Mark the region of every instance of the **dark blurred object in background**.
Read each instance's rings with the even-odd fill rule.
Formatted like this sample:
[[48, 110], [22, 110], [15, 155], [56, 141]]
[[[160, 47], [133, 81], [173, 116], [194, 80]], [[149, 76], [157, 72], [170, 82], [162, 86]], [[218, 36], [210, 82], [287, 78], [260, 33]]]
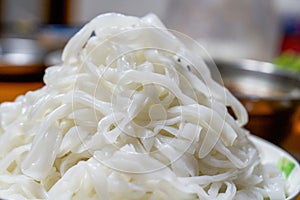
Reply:
[[70, 0], [49, 0], [48, 15], [47, 24], [66, 24], [68, 23], [68, 19], [69, 9]]
[[3, 23], [2, 16], [3, 15], [2, 12], [3, 14], [2, 10], [2, 6], [3, 2], [2, 1], [4, 0], [0, 0], [0, 38], [1, 36]]

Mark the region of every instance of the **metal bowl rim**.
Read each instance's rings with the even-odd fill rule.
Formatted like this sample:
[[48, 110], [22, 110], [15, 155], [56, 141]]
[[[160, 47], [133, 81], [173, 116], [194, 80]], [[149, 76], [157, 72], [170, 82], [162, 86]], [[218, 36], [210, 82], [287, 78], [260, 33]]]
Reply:
[[[230, 66], [232, 68], [248, 71], [260, 73], [269, 75], [273, 75], [277, 76], [291, 79], [295, 81], [299, 82], [299, 92], [300, 90], [300, 74], [291, 73], [291, 72], [281, 69], [277, 68], [275, 64], [268, 62], [249, 59], [232, 60], [220, 59], [215, 59], [214, 61], [213, 59], [213, 64], [218, 68], [217, 66], [220, 65]], [[246, 99], [254, 101], [291, 101], [300, 102], [300, 94], [298, 95], [272, 96], [274, 97], [263, 97], [255, 95], [246, 95], [240, 94], [236, 96], [242, 99]]]

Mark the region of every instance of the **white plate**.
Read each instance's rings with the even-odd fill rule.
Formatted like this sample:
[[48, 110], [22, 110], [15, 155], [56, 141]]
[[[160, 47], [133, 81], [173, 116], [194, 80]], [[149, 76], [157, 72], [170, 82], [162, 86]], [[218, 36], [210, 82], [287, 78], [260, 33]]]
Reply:
[[289, 154], [288, 153], [277, 146], [267, 141], [255, 136], [251, 135], [250, 138], [257, 147], [260, 152], [262, 163], [272, 163], [277, 164], [279, 160], [282, 156], [287, 158], [296, 164], [296, 166], [288, 177], [289, 190], [288, 191], [289, 197], [285, 200], [296, 200], [298, 193], [299, 195], [300, 189], [300, 167], [298, 162]]

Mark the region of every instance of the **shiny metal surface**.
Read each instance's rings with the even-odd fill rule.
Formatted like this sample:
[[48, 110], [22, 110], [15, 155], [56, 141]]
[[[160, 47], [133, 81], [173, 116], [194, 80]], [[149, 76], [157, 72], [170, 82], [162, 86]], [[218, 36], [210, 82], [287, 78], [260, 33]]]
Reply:
[[249, 121], [246, 127], [252, 133], [261, 137], [280, 146], [290, 132], [292, 120], [291, 120], [296, 110], [296, 108], [300, 103], [300, 75], [294, 74], [279, 70], [273, 64], [269, 63], [252, 60], [244, 60], [234, 61], [216, 60], [215, 63], [217, 66], [221, 75], [225, 86], [240, 100], [247, 110], [249, 115]]
[[272, 64], [267, 62], [263, 62], [252, 60], [242, 60], [238, 61], [216, 61], [216, 64], [222, 76], [224, 83], [234, 92], [237, 97], [242, 98], [247, 98], [258, 100], [300, 100], [300, 73], [299, 75], [280, 70]]
[[60, 49], [61, 50], [57, 50], [49, 52], [45, 57], [45, 65], [47, 66], [51, 66], [61, 64], [62, 62], [61, 55], [62, 57], [62, 50]]
[[18, 75], [35, 74], [44, 72], [44, 64], [43, 60], [45, 52], [43, 48], [39, 44], [36, 40], [29, 39], [15, 38], [2, 38], [0, 41], [0, 49], [1, 47], [0, 56], [0, 75]]

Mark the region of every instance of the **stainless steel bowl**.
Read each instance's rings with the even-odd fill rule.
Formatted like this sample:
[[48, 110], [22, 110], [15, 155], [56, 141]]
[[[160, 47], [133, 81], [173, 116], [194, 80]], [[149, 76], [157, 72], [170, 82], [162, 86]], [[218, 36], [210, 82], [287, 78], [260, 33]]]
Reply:
[[45, 68], [43, 58], [44, 60], [45, 51], [37, 41], [32, 39], [12, 38], [2, 38], [0, 41], [0, 49], [1, 47], [0, 56], [0, 75], [3, 77], [9, 76], [14, 77], [19, 76], [30, 75], [43, 74]]
[[215, 63], [222, 77], [225, 86], [240, 100], [247, 110], [249, 114], [249, 121], [246, 127], [248, 129], [254, 134], [274, 143], [280, 145], [284, 138], [290, 133], [291, 123], [291, 119], [297, 107], [300, 103], [300, 75], [292, 74], [278, 69], [271, 63], [250, 60], [228, 61], [222, 60], [216, 60]]

